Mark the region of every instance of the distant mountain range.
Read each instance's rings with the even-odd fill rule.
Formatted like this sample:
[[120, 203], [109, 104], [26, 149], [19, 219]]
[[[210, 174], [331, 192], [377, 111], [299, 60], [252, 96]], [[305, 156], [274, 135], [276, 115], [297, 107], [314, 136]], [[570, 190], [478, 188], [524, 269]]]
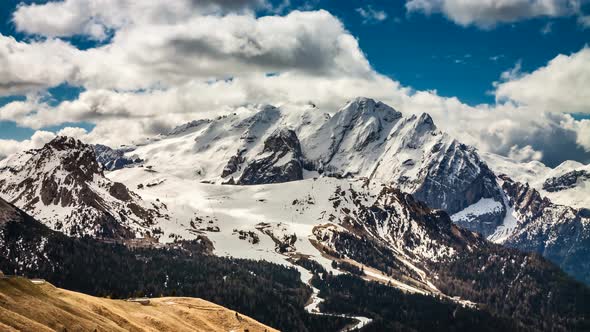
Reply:
[[[439, 304], [483, 311], [515, 329], [582, 330], [588, 326], [588, 288], [566, 277], [560, 270], [534, 253], [541, 254], [580, 281], [590, 284], [590, 211], [587, 190], [590, 179], [589, 167], [571, 162], [552, 170], [539, 163], [521, 164], [493, 154], [481, 154], [438, 129], [428, 114], [405, 116], [387, 105], [371, 99], [357, 98], [330, 115], [312, 105], [299, 109], [265, 105], [237, 109], [235, 113], [214, 119], [193, 121], [139, 145], [118, 149], [88, 145], [71, 138], [59, 137], [41, 148], [16, 154], [0, 162], [0, 196], [41, 221], [51, 229], [73, 237], [85, 237], [155, 250], [192, 243], [203, 253], [272, 262], [297, 268], [302, 282], [312, 284], [312, 303], [324, 298], [326, 308], [337, 308], [351, 315], [366, 316], [378, 327], [378, 312], [358, 307], [354, 310], [338, 307], [322, 282], [351, 274], [364, 282], [388, 286], [403, 294], [436, 298]], [[13, 248], [5, 253], [9, 261], [15, 259]], [[35, 271], [21, 266], [20, 271]]]

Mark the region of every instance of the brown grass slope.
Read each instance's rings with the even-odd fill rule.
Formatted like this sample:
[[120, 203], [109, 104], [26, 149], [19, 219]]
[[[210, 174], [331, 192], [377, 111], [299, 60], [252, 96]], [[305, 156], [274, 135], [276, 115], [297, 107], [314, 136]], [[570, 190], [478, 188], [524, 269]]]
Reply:
[[197, 298], [164, 297], [150, 300], [148, 305], [118, 300], [99, 298], [57, 288], [48, 283], [36, 284], [27, 279], [18, 277], [4, 278], [0, 277], [0, 331], [105, 331], [172, 331], [176, 332], [189, 331], [269, 331], [277, 331], [248, 317], [231, 310]]

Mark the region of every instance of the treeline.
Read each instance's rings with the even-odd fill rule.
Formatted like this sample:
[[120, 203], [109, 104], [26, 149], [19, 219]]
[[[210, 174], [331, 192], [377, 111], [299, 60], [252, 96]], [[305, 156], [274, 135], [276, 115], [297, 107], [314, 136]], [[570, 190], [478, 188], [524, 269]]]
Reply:
[[270, 326], [286, 331], [336, 331], [349, 323], [348, 319], [313, 315], [306, 312], [304, 307], [311, 294], [311, 289], [301, 282], [299, 272], [295, 269], [272, 263], [210, 256], [181, 249], [129, 249], [122, 245], [102, 243], [90, 238], [74, 239], [52, 231], [30, 218], [22, 222], [13, 222], [6, 225], [0, 231], [0, 269], [5, 273], [45, 279], [56, 286], [88, 294], [113, 298], [175, 296], [199, 297], [240, 312]]
[[[505, 317], [513, 320], [519, 329], [538, 331], [590, 331], [590, 288], [570, 277], [556, 266], [537, 254], [528, 254], [480, 240], [468, 250], [460, 250], [452, 259], [435, 262], [414, 262], [427, 273], [439, 277], [430, 279], [443, 294], [478, 303], [485, 310], [496, 317]], [[358, 238], [346, 233], [339, 233], [331, 240], [338, 251], [347, 253], [349, 257], [361, 263], [378, 269], [395, 278], [403, 278], [403, 274], [408, 275], [410, 271], [398, 261], [395, 254], [391, 250], [368, 237]], [[353, 274], [358, 274], [356, 270], [351, 270], [341, 265], [340, 270], [346, 270]]]
[[483, 303], [490, 312], [511, 317], [522, 326], [532, 327], [541, 331], [590, 331], [590, 288], [570, 277], [556, 266], [537, 254], [529, 254], [489, 243], [487, 246], [462, 254], [460, 258], [453, 261], [432, 264], [431, 269], [437, 273], [438, 279], [434, 280], [435, 285], [445, 294], [469, 299], [474, 302]]
[[346, 274], [336, 276], [328, 274], [323, 278], [315, 276], [312, 282], [314, 286], [320, 290], [319, 296], [326, 300], [320, 304], [322, 311], [369, 317], [374, 321], [363, 329], [363, 332], [372, 331], [518, 331], [516, 323], [509, 318], [493, 316], [485, 310], [470, 309], [444, 299], [421, 295], [405, 293], [395, 288], [375, 282], [367, 282], [355, 276]]

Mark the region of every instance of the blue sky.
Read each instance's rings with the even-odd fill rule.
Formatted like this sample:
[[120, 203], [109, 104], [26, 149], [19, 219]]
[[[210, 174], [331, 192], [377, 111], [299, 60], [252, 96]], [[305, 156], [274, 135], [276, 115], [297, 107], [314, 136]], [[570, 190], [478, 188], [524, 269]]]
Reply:
[[[313, 8], [322, 8], [328, 10], [342, 20], [347, 28], [358, 38], [362, 49], [376, 70], [416, 89], [423, 90], [435, 89], [443, 96], [456, 96], [468, 104], [493, 103], [495, 97], [487, 92], [493, 89], [492, 83], [500, 78], [501, 73], [515, 66], [516, 62], [521, 61], [523, 71], [530, 72], [544, 65], [558, 54], [568, 54], [576, 52], [590, 42], [590, 29], [584, 29], [577, 24], [575, 17], [557, 18], [552, 19], [540, 18], [509, 24], [502, 24], [493, 29], [485, 30], [474, 27], [462, 27], [448, 20], [441, 15], [426, 16], [414, 13], [408, 15], [403, 1], [340, 1], [322, 0]], [[365, 23], [355, 9], [370, 6], [374, 9], [384, 11], [388, 17], [382, 22]], [[551, 32], [543, 34], [542, 30], [549, 22], [553, 28]], [[498, 57], [495, 62], [491, 57]]]
[[[581, 133], [589, 126], [583, 120], [590, 118], [590, 105], [579, 103], [573, 105], [567, 101], [584, 95], [583, 87], [575, 86], [579, 93], [564, 97], [564, 102], [549, 105], [558, 115], [538, 116], [548, 123], [534, 123], [522, 116], [521, 103], [530, 101], [531, 95], [517, 95], [523, 85], [517, 85], [508, 89], [507, 96], [517, 104], [518, 109], [514, 111], [506, 110], [509, 106], [496, 104], [496, 95], [494, 83], [500, 81], [502, 74], [519, 65], [519, 72], [505, 80], [518, 81], [522, 74], [536, 72], [561, 54], [572, 57], [568, 61], [574, 62], [574, 56], [590, 43], [590, 2], [585, 0], [554, 0], [542, 1], [562, 8], [542, 7], [539, 0], [510, 0], [500, 2], [504, 4], [521, 4], [495, 13], [489, 8], [460, 8], [456, 4], [461, 2], [454, 0], [372, 0], [368, 1], [300, 0], [290, 0], [287, 7], [284, 0], [208, 0], [212, 4], [221, 4], [221, 12], [198, 12], [193, 16], [198, 19], [233, 13], [243, 15], [236, 7], [253, 5], [258, 18], [268, 15], [287, 16], [292, 10], [311, 11], [325, 9], [342, 24], [347, 32], [337, 32], [342, 35], [348, 33], [358, 41], [358, 48], [369, 62], [373, 72], [392, 79], [384, 84], [394, 89], [397, 82], [403, 87], [409, 87], [416, 91], [436, 91], [427, 102], [427, 106], [441, 109], [424, 109], [433, 114], [438, 122], [452, 121], [436, 115], [436, 111], [446, 112], [452, 107], [466, 111], [493, 108], [497, 113], [490, 113], [491, 118], [510, 117], [510, 121], [527, 121], [532, 123], [519, 123], [524, 128], [529, 128], [529, 132], [515, 133], [516, 129], [499, 135], [492, 128], [483, 136], [475, 129], [466, 136], [474, 142], [468, 142], [486, 150], [507, 155], [514, 148], [519, 151], [529, 145], [535, 150], [543, 150], [545, 145], [559, 136], [539, 138], [541, 128], [546, 125], [555, 125], [568, 132], [572, 144], [579, 144], [570, 150], [568, 157], [584, 154], [579, 160], [590, 161], [590, 151], [587, 158], [582, 146], [587, 143]], [[12, 18], [19, 6], [30, 8], [33, 1], [4, 0], [0, 5], [0, 34], [14, 38], [21, 44], [41, 43], [56, 36], [70, 44], [77, 50], [86, 50], [110, 44], [121, 27], [119, 21], [90, 16], [79, 22], [57, 17], [51, 8], [39, 7], [44, 10], [28, 14], [18, 30]], [[72, 116], [53, 121], [46, 116], [38, 118], [44, 121], [38, 125], [25, 117], [12, 121], [5, 116], [0, 123], [0, 140], [13, 139], [21, 141], [28, 139], [38, 130], [57, 132], [66, 127], [80, 127], [91, 133], [98, 126], [103, 136], [108, 122], [114, 119], [125, 121], [130, 118], [141, 119], [134, 137], [141, 135], [152, 135], [190, 117], [182, 105], [182, 110], [171, 112], [178, 116], [168, 116], [165, 122], [157, 111], [148, 112], [123, 109], [127, 106], [108, 103], [109, 110], [104, 104], [78, 113], [68, 110]], [[110, 71], [124, 71], [130, 68], [141, 68], [142, 63], [133, 63], [122, 67], [108, 66], [96, 72], [91, 72], [95, 77], [85, 77], [74, 83], [61, 79], [36, 92], [35, 103], [41, 103], [46, 107], [58, 107], [62, 101], [76, 101], [90, 86], [94, 94], [105, 94], [104, 89], [111, 91], [112, 98], [130, 97], [124, 93], [138, 93], [132, 96], [136, 99], [150, 94], [154, 86], [165, 90], [186, 89], [191, 83], [185, 78], [180, 82], [170, 80], [169, 76], [146, 76], [145, 81], [150, 83], [144, 86], [135, 82], [111, 82], [113, 77], [100, 75]], [[179, 65], [171, 71], [176, 74], [184, 70], [180, 65], [187, 59], [210, 55], [197, 53], [207, 40], [202, 40], [188, 48], [179, 50], [179, 54], [188, 50], [195, 51], [161, 66], [165, 68]], [[67, 3], [58, 1], [71, 17], [86, 15], [89, 0], [67, 0]], [[266, 67], [272, 68], [275, 60], [281, 70], [295, 72], [308, 70], [303, 58], [288, 64], [283, 58], [273, 58], [269, 55], [270, 65]], [[119, 8], [99, 8], [105, 12], [126, 15], [121, 21], [137, 24], [136, 30], [149, 28], [151, 23], [143, 18], [137, 21], [134, 12], [125, 13]], [[348, 71], [345, 64], [336, 64], [337, 68], [328, 68], [326, 72], [337, 72], [338, 80], [362, 71], [362, 61], [353, 61], [345, 57], [354, 68]], [[394, 104], [395, 108], [404, 106], [413, 111], [424, 102], [423, 98], [414, 98], [411, 93], [396, 91], [389, 100], [394, 103], [405, 103], [403, 98], [420, 99], [411, 101], [410, 106]], [[250, 65], [255, 72], [266, 65], [238, 57], [227, 64], [237, 66], [231, 70], [247, 74]], [[301, 43], [308, 42], [316, 48], [322, 37], [322, 29], [312, 30], [317, 36], [296, 36]], [[18, 94], [0, 97], [0, 113], [3, 105], [26, 98]], [[185, 24], [187, 13], [172, 13], [168, 19], [174, 24]], [[101, 39], [87, 31], [88, 22], [98, 22], [101, 27]], [[319, 26], [326, 23], [311, 14], [301, 18]], [[311, 66], [317, 64], [334, 66], [329, 59], [311, 59]], [[233, 76], [224, 72], [222, 65], [213, 75], [223, 79]], [[420, 3], [424, 8], [412, 11], [408, 10], [409, 3]], [[195, 82], [202, 73], [188, 68], [186, 76], [194, 75]], [[81, 64], [80, 72], [90, 68], [94, 60]], [[478, 145], [478, 141], [490, 138], [499, 142]], [[314, 50], [305, 50], [306, 45], [302, 45], [302, 54], [316, 55]], [[200, 102], [197, 89], [188, 99]], [[133, 50], [125, 50], [129, 59], [135, 60]], [[456, 97], [460, 104], [448, 101], [444, 97]], [[558, 155], [547, 159], [554, 163], [562, 159]], [[297, 22], [284, 18], [284, 27]], [[117, 6], [115, 2], [103, 2], [103, 6]], [[162, 39], [164, 45], [174, 45], [173, 41]], [[327, 51], [328, 57], [333, 52], [344, 52], [340, 49]], [[272, 3], [272, 7], [258, 5], [268, 1]], [[86, 101], [75, 107], [90, 107]], [[34, 118], [36, 109], [28, 113], [29, 118]], [[358, 91], [371, 91], [370, 83], [366, 88]], [[323, 43], [333, 42], [328, 35]], [[567, 118], [562, 114], [572, 114], [574, 118]], [[109, 99], [103, 96], [98, 99], [102, 102]], [[241, 34], [239, 28], [230, 32]], [[438, 6], [442, 3], [448, 3], [449, 7]], [[376, 99], [385, 93], [375, 93]], [[266, 96], [261, 91], [254, 96]], [[49, 1], [35, 1], [41, 5]], [[499, 149], [492, 144], [503, 144]], [[345, 91], [344, 96], [355, 92]], [[452, 124], [448, 129], [454, 134]], [[224, 48], [213, 53], [225, 52]], [[269, 42], [261, 36], [261, 42]], [[148, 63], [152, 59], [140, 59]], [[268, 75], [269, 81], [276, 75]], [[530, 109], [539, 105], [527, 105]], [[272, 30], [263, 33], [272, 35]], [[476, 7], [483, 3], [474, 2]], [[219, 104], [219, 98], [212, 103]], [[100, 139], [97, 133], [93, 139]], [[586, 26], [580, 22], [587, 20]], [[255, 34], [249, 38], [259, 38]], [[198, 69], [206, 68], [199, 64]], [[310, 86], [313, 92], [318, 89]]]

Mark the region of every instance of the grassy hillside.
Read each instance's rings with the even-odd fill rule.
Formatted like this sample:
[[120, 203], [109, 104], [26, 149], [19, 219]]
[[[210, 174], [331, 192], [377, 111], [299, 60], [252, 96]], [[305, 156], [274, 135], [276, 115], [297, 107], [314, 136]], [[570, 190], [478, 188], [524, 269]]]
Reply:
[[148, 305], [124, 301], [95, 297], [54, 287], [50, 283], [36, 284], [25, 278], [0, 278], [0, 330], [7, 331], [180, 331], [277, 331], [248, 317], [201, 299], [181, 297], [167, 297], [152, 299]]

